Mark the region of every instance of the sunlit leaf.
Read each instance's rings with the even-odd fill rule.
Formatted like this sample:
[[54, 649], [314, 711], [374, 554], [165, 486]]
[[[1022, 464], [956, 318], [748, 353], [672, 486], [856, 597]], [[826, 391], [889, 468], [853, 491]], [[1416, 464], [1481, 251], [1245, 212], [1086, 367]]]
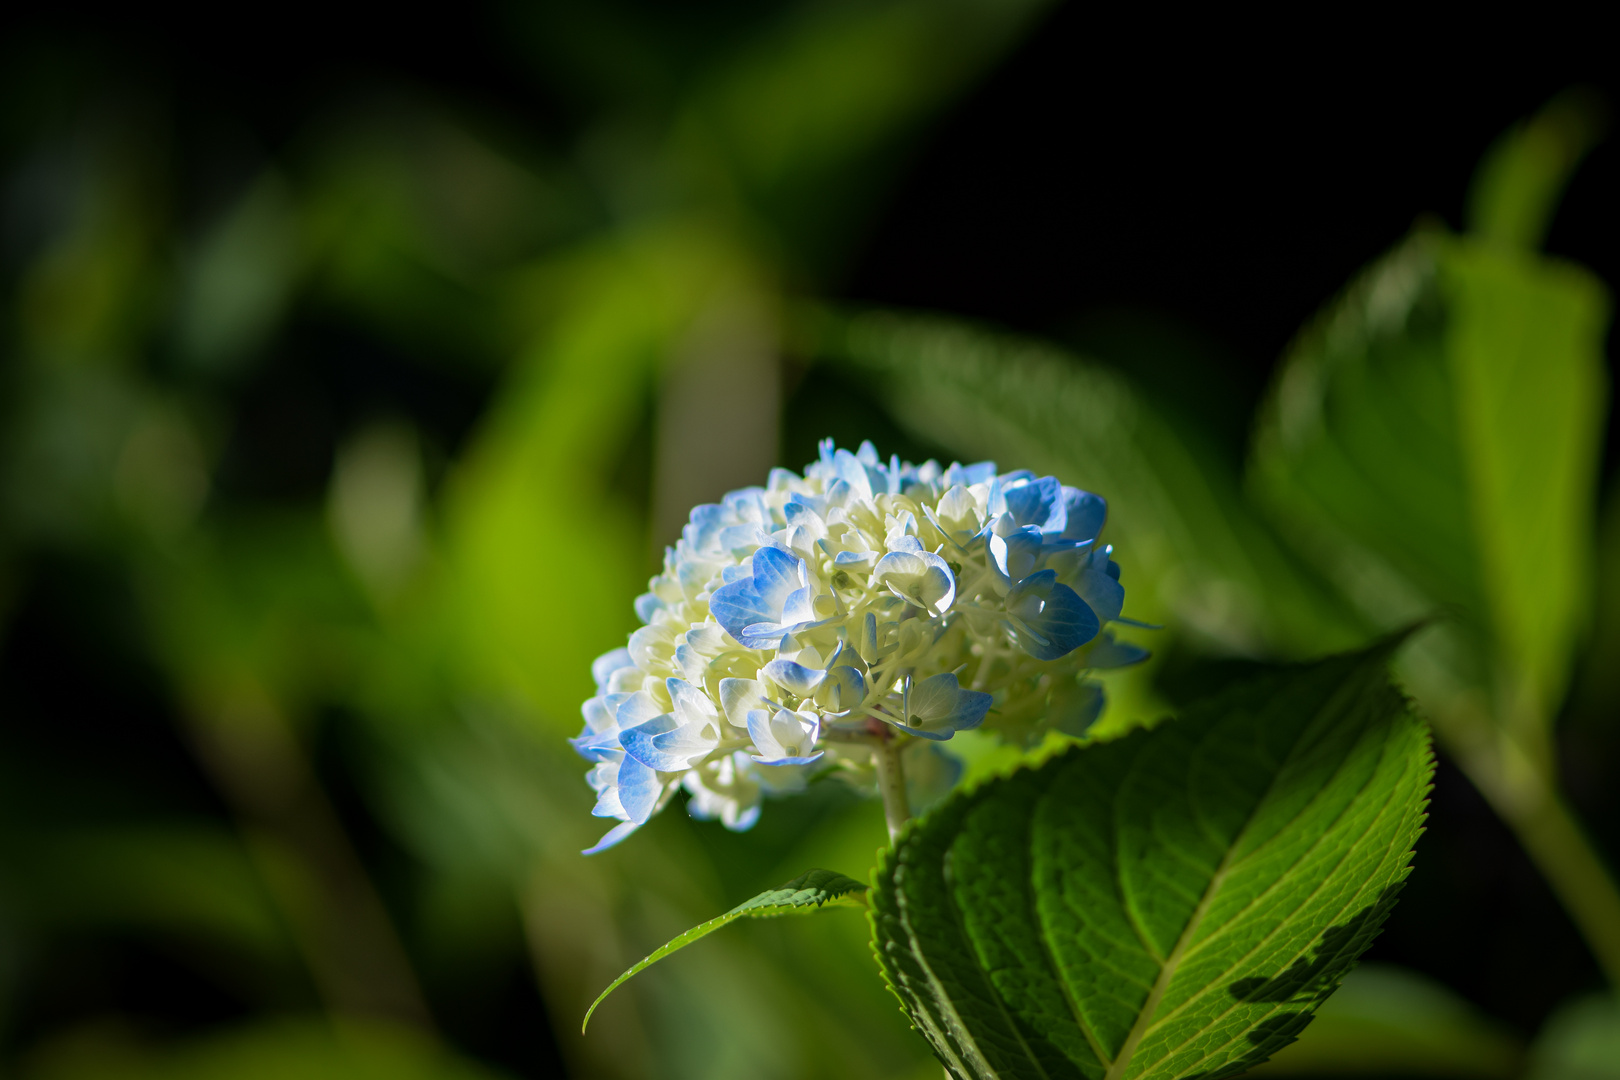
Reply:
[[740, 918], [766, 918], [794, 914], [806, 914], [831, 907], [865, 907], [867, 886], [841, 874], [819, 869], [810, 871], [776, 889], [769, 890], [671, 940], [623, 973], [599, 995], [587, 1011], [582, 1024], [583, 1032], [596, 1008], [617, 988], [632, 977], [656, 962]]
[[1295, 539], [1375, 625], [1391, 626], [1443, 609], [1459, 614], [1463, 641], [1437, 660], [1453, 682], [1506, 692], [1505, 712], [1546, 719], [1562, 697], [1576, 640], [1589, 608], [1594, 488], [1605, 397], [1602, 351], [1608, 304], [1600, 284], [1578, 268], [1464, 239], [1423, 232], [1372, 267], [1300, 337], [1287, 359], [1258, 429], [1253, 475], [1257, 489], [1292, 531]]
[[1426, 732], [1386, 677], [1391, 641], [1366, 652], [1280, 670], [1232, 687], [1152, 729], [1080, 748], [951, 801], [904, 834], [878, 867], [871, 903], [878, 958], [906, 1010], [952, 1075], [966, 1079], [1220, 1077], [1242, 1072], [1291, 1042], [1377, 933], [1408, 871], [1433, 767]]

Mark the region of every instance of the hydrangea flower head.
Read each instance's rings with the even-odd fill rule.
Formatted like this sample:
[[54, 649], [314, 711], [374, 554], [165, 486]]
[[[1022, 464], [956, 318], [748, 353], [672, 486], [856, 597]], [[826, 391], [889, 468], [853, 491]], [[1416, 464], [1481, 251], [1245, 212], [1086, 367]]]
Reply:
[[598, 692], [583, 705], [585, 728], [571, 744], [593, 764], [587, 778], [599, 797], [593, 814], [620, 821], [588, 854], [612, 846], [644, 823], [684, 787], [690, 813], [742, 831], [758, 820], [762, 795], [797, 792], [818, 772], [831, 771], [864, 783], [874, 740], [902, 743], [912, 774], [948, 788], [959, 770], [942, 748], [958, 731], [982, 727], [1017, 745], [1033, 745], [1052, 729], [1078, 736], [1103, 706], [1100, 687], [1080, 679], [1084, 670], [1134, 663], [1147, 653], [1112, 640], [1104, 626], [1120, 619], [1124, 594], [1110, 548], [1100, 542], [1107, 507], [1100, 497], [1024, 471], [998, 473], [993, 463], [912, 466], [895, 458], [883, 463], [869, 442], [853, 454], [826, 441], [803, 475], [774, 469], [765, 487], [732, 491], [719, 504], [699, 506], [635, 609], [645, 625], [593, 667]]

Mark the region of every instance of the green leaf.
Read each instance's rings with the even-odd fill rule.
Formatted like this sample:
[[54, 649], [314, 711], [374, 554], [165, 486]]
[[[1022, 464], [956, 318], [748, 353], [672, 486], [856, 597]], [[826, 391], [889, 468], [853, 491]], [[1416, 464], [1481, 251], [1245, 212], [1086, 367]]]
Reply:
[[[1426, 638], [1427, 668], [1451, 688], [1476, 687], [1501, 695], [1499, 714], [1550, 718], [1563, 695], [1574, 645], [1589, 608], [1592, 521], [1604, 407], [1603, 343], [1609, 309], [1603, 287], [1579, 268], [1468, 239], [1421, 232], [1369, 269], [1292, 347], [1258, 426], [1252, 476], [1255, 488], [1298, 543], [1373, 625], [1390, 628], [1444, 608], [1459, 616], [1448, 633]], [[1426, 698], [1437, 679], [1419, 674], [1416, 685]]]
[[1476, 173], [1469, 194], [1469, 229], [1483, 238], [1500, 245], [1529, 250], [1540, 246], [1564, 189], [1584, 155], [1600, 141], [1604, 126], [1602, 103], [1588, 92], [1572, 91], [1555, 97], [1535, 116], [1507, 131], [1487, 154]]
[[1110, 742], [1086, 745], [953, 800], [904, 833], [876, 870], [870, 915], [880, 964], [906, 1010], [954, 1077], [980, 1079], [1222, 1077], [1242, 1072], [1291, 1042], [1377, 933], [1409, 868], [1432, 771], [1427, 732], [1386, 678], [1394, 638], [1369, 651], [1283, 669], [1231, 687], [1174, 719]]
[[656, 962], [740, 918], [764, 918], [795, 914], [807, 914], [830, 907], [865, 907], [867, 886], [847, 876], [816, 868], [779, 887], [760, 894], [725, 913], [686, 932], [656, 950], [615, 979], [589, 1007], [582, 1023], [583, 1032], [596, 1008], [617, 988], [638, 973]]
[[930, 444], [940, 444], [963, 460], [983, 458], [1054, 474], [1067, 483], [1104, 494], [1110, 505], [1109, 535], [1119, 546], [1133, 615], [1154, 620], [1169, 617], [1230, 653], [1298, 657], [1354, 646], [1367, 639], [1363, 627], [1245, 504], [1238, 477], [1192, 435], [1168, 420], [1116, 373], [1050, 345], [940, 317], [875, 311], [851, 315], [820, 309], [805, 311], [797, 328], [800, 350], [875, 379], [901, 425]]
[[1620, 999], [1612, 995], [1593, 995], [1562, 1005], [1545, 1024], [1537, 1036], [1531, 1052], [1530, 1080], [1617, 1080], [1620, 1076]]
[[1253, 1072], [1253, 1076], [1356, 1075], [1440, 1076], [1486, 1080], [1510, 1080], [1521, 1075], [1526, 1051], [1520, 1040], [1442, 985], [1412, 971], [1389, 965], [1371, 964], [1352, 971], [1296, 1043]]

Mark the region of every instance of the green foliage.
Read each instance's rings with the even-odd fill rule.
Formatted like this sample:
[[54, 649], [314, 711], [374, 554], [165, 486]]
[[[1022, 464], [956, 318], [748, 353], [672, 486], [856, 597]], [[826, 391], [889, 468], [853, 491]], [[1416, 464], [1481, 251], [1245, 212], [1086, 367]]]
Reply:
[[496, 1080], [498, 1075], [440, 1048], [420, 1034], [380, 1024], [349, 1021], [336, 1025], [322, 1019], [290, 1019], [245, 1026], [158, 1051], [123, 1032], [88, 1030], [58, 1041], [40, 1054], [25, 1075], [28, 1080], [212, 1080], [226, 1076], [239, 1080]]
[[1021, 1077], [1158, 1078], [1234, 1075], [1291, 1042], [1373, 938], [1394, 902], [1420, 828], [1432, 764], [1425, 730], [1387, 680], [1386, 666], [1394, 641], [1368, 651], [1274, 672], [1229, 687], [1179, 718], [1110, 742], [1087, 745], [955, 799], [904, 833], [877, 869], [871, 916], [879, 960], [908, 1013], [954, 1077], [1008, 1080]]
[[851, 315], [821, 309], [805, 312], [799, 325], [801, 351], [851, 369], [876, 382], [901, 423], [919, 437], [937, 441], [964, 460], [1018, 461], [1089, 490], [1109, 493], [1109, 538], [1119, 543], [1129, 577], [1132, 612], [1169, 618], [1222, 647], [1294, 655], [1355, 644], [1359, 636], [1355, 618], [1341, 610], [1261, 518], [1243, 504], [1238, 478], [1193, 433], [1177, 428], [1116, 372], [1045, 343], [1002, 334], [944, 317], [878, 312]]
[[599, 995], [586, 1012], [581, 1025], [582, 1034], [588, 1025], [591, 1014], [617, 987], [656, 962], [740, 918], [770, 918], [793, 914], [808, 914], [831, 907], [865, 907], [867, 886], [836, 872], [817, 869], [809, 871], [777, 888], [762, 893], [719, 916], [691, 929], [665, 944], [623, 973]]
[[1416, 973], [1392, 965], [1364, 964], [1349, 973], [1338, 991], [1323, 1005], [1298, 1041], [1252, 1072], [1257, 1076], [1343, 1075], [1347, 1073], [1379, 1075], [1468, 1077], [1483, 1080], [1511, 1080], [1522, 1073], [1526, 1052], [1521, 1040], [1442, 985]]
[[1484, 240], [1506, 247], [1533, 251], [1541, 245], [1564, 188], [1582, 158], [1602, 138], [1604, 125], [1603, 105], [1592, 93], [1576, 90], [1559, 95], [1538, 114], [1507, 131], [1489, 151], [1477, 170], [1469, 195], [1469, 229]]
[[1386, 626], [1444, 608], [1460, 616], [1447, 642], [1427, 649], [1435, 670], [1422, 689], [1443, 678], [1444, 693], [1476, 686], [1507, 697], [1498, 708], [1540, 724], [1552, 715], [1565, 692], [1576, 635], [1588, 614], [1595, 477], [1605, 398], [1602, 352], [1608, 305], [1601, 287], [1583, 270], [1436, 233], [1420, 233], [1370, 269], [1298, 341], [1286, 359], [1257, 435], [1253, 478], [1258, 491], [1312, 557], [1373, 625]]
[[1620, 1075], [1620, 1005], [1612, 994], [1587, 996], [1566, 1004], [1547, 1021], [1532, 1048], [1530, 1067], [1527, 1074], [1529, 1080], [1613, 1080]]

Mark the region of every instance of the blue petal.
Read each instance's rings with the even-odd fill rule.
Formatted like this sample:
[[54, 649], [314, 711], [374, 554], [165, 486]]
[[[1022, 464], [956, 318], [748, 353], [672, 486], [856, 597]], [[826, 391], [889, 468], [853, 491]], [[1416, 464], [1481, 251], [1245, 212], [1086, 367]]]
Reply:
[[656, 772], [641, 762], [627, 755], [620, 766], [618, 776], [618, 788], [621, 804], [630, 820], [638, 824], [645, 823], [656, 808], [663, 786]]
[[991, 480], [997, 475], [997, 467], [994, 461], [983, 461], [969, 465], [960, 467], [961, 477], [960, 482], [965, 486], [971, 486]]
[[988, 548], [995, 566], [1002, 576], [1016, 584], [1037, 564], [1042, 550], [1041, 538], [1038, 530], [1031, 528], [1023, 528], [1004, 538], [992, 533], [988, 539]]
[[627, 755], [626, 764], [633, 760], [653, 769], [664, 772], [683, 771], [689, 767], [685, 756], [672, 753], [656, 746], [655, 737], [674, 730], [679, 726], [673, 714], [663, 714], [637, 726], [621, 732], [619, 738]]
[[784, 505], [783, 511], [785, 521], [790, 524], [796, 523], [802, 518], [813, 516], [819, 518], [824, 517], [826, 510], [826, 498], [798, 493], [791, 495]]
[[723, 508], [716, 504], [706, 504], [695, 507], [691, 512], [689, 524], [683, 528], [683, 539], [697, 551], [708, 550], [713, 539], [723, 525], [725, 516]]
[[918, 737], [934, 741], [947, 741], [955, 734], [955, 730], [950, 728], [940, 729], [935, 729], [916, 727], [897, 721], [890, 720], [890, 723], [896, 728]]
[[591, 733], [586, 732], [569, 740], [570, 744], [580, 756], [589, 761], [597, 762], [609, 759], [613, 754], [623, 750], [617, 731]]
[[634, 609], [639, 619], [645, 624], [651, 623], [657, 612], [665, 607], [664, 603], [656, 594], [649, 592], [637, 597], [634, 603]]
[[663, 759], [678, 762], [675, 767], [666, 768], [655, 764], [660, 771], [673, 772], [693, 767], [692, 760], [708, 754], [718, 744], [718, 739], [707, 740], [701, 739], [701, 733], [693, 730], [695, 725], [688, 724], [670, 731], [652, 736], [653, 751]]
[[1059, 732], [1075, 737], [1081, 737], [1085, 735], [1100, 715], [1106, 702], [1102, 687], [1093, 682], [1076, 682], [1071, 680], [1053, 690], [1050, 702], [1048, 717]]
[[772, 609], [756, 589], [754, 579], [749, 576], [724, 585], [710, 596], [710, 613], [733, 638], [741, 642], [746, 628], [756, 624], [772, 622], [779, 613]]
[[617, 726], [621, 731], [638, 726], [663, 714], [650, 695], [643, 690], [632, 693], [608, 695], [608, 707], [614, 711]]
[[1032, 587], [1038, 594], [1045, 592], [1043, 609], [1034, 619], [1026, 621], [1026, 625], [1043, 640], [1037, 640], [1023, 633], [1018, 634], [1020, 646], [1031, 655], [1041, 660], [1056, 660], [1094, 638], [1100, 630], [1100, 621], [1090, 607], [1068, 586], [1047, 579], [1054, 571], [1048, 570], [1033, 575], [1008, 595], [1008, 606], [1012, 607], [1016, 601], [1018, 588]]
[[968, 689], [962, 689], [960, 693], [958, 708], [952, 718], [953, 726], [958, 730], [974, 729], [982, 723], [992, 704], [992, 694]]
[[1162, 624], [1153, 624], [1127, 617], [1119, 616], [1112, 620], [1119, 624], [1149, 630], [1159, 631], [1165, 628]]
[[614, 672], [622, 668], [634, 666], [627, 648], [621, 647], [597, 658], [592, 665], [592, 674], [599, 689], [605, 689], [609, 679]]
[[1087, 666], [1096, 669], [1111, 669], [1129, 666], [1147, 659], [1151, 654], [1148, 650], [1129, 643], [1116, 641], [1110, 635], [1093, 647], [1087, 658]]
[[754, 553], [751, 562], [753, 583], [758, 594], [770, 607], [773, 619], [779, 614], [788, 596], [803, 585], [802, 574], [803, 560], [776, 547], [763, 547]]
[[1062, 533], [1062, 539], [1080, 541], [1094, 540], [1101, 531], [1106, 519], [1106, 501], [1097, 495], [1077, 489], [1064, 487], [1063, 498], [1066, 510], [1066, 520]]
[[786, 624], [771, 622], [752, 623], [737, 636], [740, 643], [746, 648], [759, 650], [780, 649], [786, 636], [791, 632], [792, 627]]
[[827, 671], [809, 668], [792, 661], [776, 659], [767, 663], [762, 670], [763, 675], [798, 697], [803, 698], [810, 697], [826, 677]]
[[1061, 510], [1061, 485], [1055, 477], [1047, 476], [1005, 491], [1006, 508], [1022, 526], [1035, 525], [1044, 531], [1055, 510]]
[[815, 613], [810, 589], [806, 587], [795, 590], [789, 595], [783, 606], [780, 620], [786, 625], [797, 625], [815, 621]]
[[591, 855], [599, 853], [613, 847], [639, 828], [639, 823], [633, 822], [623, 822], [613, 828], [607, 833], [593, 846], [582, 851], [582, 855]]
[[1093, 610], [1101, 622], [1106, 623], [1118, 618], [1124, 601], [1124, 590], [1117, 580], [1105, 573], [1089, 569], [1080, 574], [1077, 592]]
[[753, 761], [762, 765], [769, 766], [802, 765], [813, 763], [824, 756], [825, 751], [817, 751], [814, 755], [803, 757], [790, 757], [774, 759], [768, 759], [755, 755], [750, 755]]

